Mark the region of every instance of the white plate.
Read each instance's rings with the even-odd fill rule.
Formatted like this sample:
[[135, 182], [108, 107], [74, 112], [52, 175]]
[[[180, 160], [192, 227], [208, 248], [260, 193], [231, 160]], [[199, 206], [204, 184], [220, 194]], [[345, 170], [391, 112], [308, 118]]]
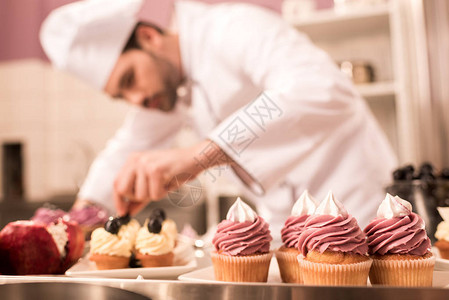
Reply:
[[114, 278], [135, 279], [140, 275], [144, 279], [175, 279], [182, 274], [194, 270], [197, 266], [192, 245], [184, 239], [178, 237], [177, 244], [174, 250], [174, 266], [166, 267], [140, 268], [130, 268], [106, 270], [98, 270], [94, 262], [88, 260], [89, 254], [82, 258], [73, 266], [65, 272], [65, 275], [73, 277], [93, 277]]
[[436, 259], [435, 266], [435, 270], [442, 271], [449, 271], [449, 260], [440, 258], [437, 257]]
[[[178, 279], [182, 281], [198, 282], [209, 283], [223, 283], [225, 282], [216, 281], [214, 278], [214, 271], [212, 266], [186, 273], [179, 276]], [[433, 287], [444, 287], [449, 288], [449, 271], [441, 271], [435, 270], [433, 276]], [[279, 268], [276, 260], [273, 256], [270, 266], [267, 282], [270, 283], [281, 283]], [[372, 286], [371, 285], [368, 279], [368, 286]]]
[[449, 271], [449, 260], [441, 258], [438, 248], [434, 247], [431, 248], [432, 252], [435, 256], [436, 257], [435, 270], [438, 271]]
[[87, 257], [83, 258], [76, 264], [66, 271], [65, 275], [73, 277], [90, 277], [113, 278], [136, 279], [139, 275], [143, 277], [142, 279], [173, 279], [182, 274], [191, 271], [197, 267], [197, 264], [195, 259], [184, 265], [179, 265], [167, 267], [141, 268], [130, 268], [106, 270], [97, 270], [94, 262], [90, 261]]

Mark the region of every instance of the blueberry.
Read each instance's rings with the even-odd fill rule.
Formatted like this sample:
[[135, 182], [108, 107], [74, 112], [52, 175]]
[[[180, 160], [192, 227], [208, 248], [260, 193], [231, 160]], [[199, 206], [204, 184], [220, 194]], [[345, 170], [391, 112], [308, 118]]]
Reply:
[[118, 218], [120, 225], [121, 227], [121, 225], [125, 225], [129, 223], [131, 219], [129, 213], [127, 213], [127, 214]]
[[405, 180], [413, 180], [414, 178], [414, 173], [415, 169], [414, 169], [413, 165], [408, 165], [402, 168], [404, 172], [405, 176]]
[[441, 178], [445, 179], [449, 179], [449, 168], [444, 168], [441, 172]]
[[165, 211], [159, 208], [154, 209], [151, 213], [150, 218], [154, 218], [158, 217], [162, 219], [163, 222], [166, 218], [166, 214]]
[[112, 234], [117, 234], [120, 228], [120, 220], [117, 218], [110, 217], [108, 221], [106, 222], [104, 227], [106, 231]]
[[420, 179], [424, 181], [431, 181], [435, 180], [435, 176], [432, 173], [428, 174], [424, 173], [425, 174], [420, 174]]
[[393, 172], [393, 177], [395, 181], [401, 180], [405, 180], [405, 171], [401, 168], [397, 169]]
[[162, 228], [162, 225], [163, 219], [159, 217], [151, 217], [148, 223], [148, 228], [149, 232], [159, 234]]
[[427, 181], [431, 181], [435, 179], [434, 171], [433, 167], [430, 163], [426, 162], [420, 166], [420, 168], [418, 176], [419, 179]]
[[428, 162], [426, 162], [422, 164], [420, 168], [420, 173], [423, 174], [432, 174], [433, 172], [433, 166]]

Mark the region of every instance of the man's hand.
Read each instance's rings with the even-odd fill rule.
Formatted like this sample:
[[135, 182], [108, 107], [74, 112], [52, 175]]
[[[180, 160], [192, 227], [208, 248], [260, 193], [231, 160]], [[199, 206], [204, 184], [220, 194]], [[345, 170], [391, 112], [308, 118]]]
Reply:
[[[128, 212], [133, 215], [140, 211], [151, 201], [159, 200], [168, 194], [168, 192], [177, 188], [186, 181], [194, 178], [202, 171], [207, 168], [224, 163], [223, 156], [228, 157], [212, 142], [207, 140], [192, 147], [183, 149], [175, 149], [156, 151], [150, 151], [132, 154], [122, 168], [117, 177], [114, 183], [114, 199], [117, 212], [118, 215], [123, 215]], [[205, 160], [201, 153], [208, 148], [208, 157], [221, 157], [221, 159], [212, 159]], [[187, 174], [184, 179], [182, 178], [182, 174]], [[176, 176], [178, 180], [171, 180]]]

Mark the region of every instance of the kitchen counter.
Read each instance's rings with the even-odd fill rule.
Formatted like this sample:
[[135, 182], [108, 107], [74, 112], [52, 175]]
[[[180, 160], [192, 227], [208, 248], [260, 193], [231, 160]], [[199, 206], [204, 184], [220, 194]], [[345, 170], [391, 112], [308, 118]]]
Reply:
[[0, 276], [0, 284], [27, 282], [45, 282], [49, 284], [57, 282], [71, 282], [109, 286], [132, 291], [155, 300], [190, 299], [258, 299], [303, 299], [312, 300], [337, 299], [390, 300], [396, 300], [449, 299], [449, 289], [435, 288], [400, 288], [378, 287], [322, 287], [287, 284], [250, 283], [246, 284], [220, 283], [199, 283], [175, 281], [149, 280], [77, 278], [42, 276]]
[[[250, 299], [258, 300], [267, 299], [302, 299], [313, 300], [334, 299], [393, 300], [449, 299], [449, 288], [441, 288], [449, 284], [449, 271], [434, 271], [434, 288], [396, 288], [378, 286], [356, 287], [322, 287], [280, 283], [277, 264], [270, 266], [270, 272], [275, 278], [269, 276], [268, 283], [245, 283], [207, 282], [191, 282], [175, 280], [124, 279], [110, 278], [95, 278], [69, 277], [61, 275], [53, 276], [49, 275], [43, 276], [0, 276], [0, 284], [31, 282], [44, 282], [48, 284], [66, 282], [101, 285], [123, 289], [143, 295], [154, 300], [191, 299]], [[204, 270], [202, 274], [206, 274], [205, 268], [211, 266], [211, 261], [207, 250], [202, 256], [196, 258], [198, 269]]]

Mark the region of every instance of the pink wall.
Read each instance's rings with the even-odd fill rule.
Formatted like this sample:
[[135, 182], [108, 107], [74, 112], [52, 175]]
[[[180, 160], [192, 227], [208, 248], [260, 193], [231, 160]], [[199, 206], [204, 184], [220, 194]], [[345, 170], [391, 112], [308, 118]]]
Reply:
[[[38, 35], [40, 24], [52, 9], [70, 2], [74, 2], [74, 0], [0, 0], [0, 61], [5, 60], [29, 58], [39, 58], [46, 59], [39, 42]], [[172, 5], [175, 0], [146, 0], [143, 16], [146, 19], [152, 20], [162, 26], [167, 26]], [[280, 12], [282, 0], [240, 0], [240, 2], [245, 2], [257, 4], [274, 10]], [[201, 0], [201, 1], [210, 3], [227, 2], [238, 2], [238, 0]]]

